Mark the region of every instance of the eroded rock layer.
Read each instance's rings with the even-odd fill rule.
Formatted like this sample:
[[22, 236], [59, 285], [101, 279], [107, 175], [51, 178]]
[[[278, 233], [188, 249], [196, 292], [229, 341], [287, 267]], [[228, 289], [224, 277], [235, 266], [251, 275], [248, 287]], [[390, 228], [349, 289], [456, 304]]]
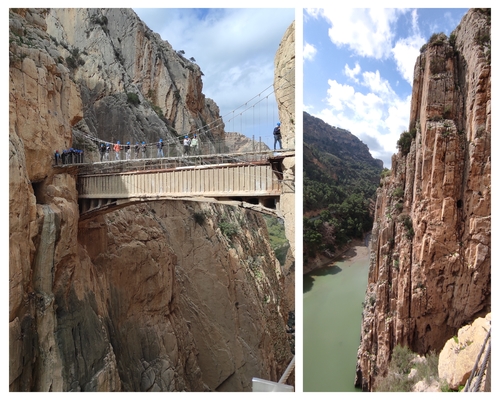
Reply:
[[446, 341], [468, 322], [491, 311], [491, 111], [490, 10], [470, 9], [449, 39], [436, 34], [425, 47], [416, 62], [415, 68], [409, 132], [400, 139], [400, 152], [393, 156], [391, 175], [383, 179], [378, 194], [372, 240], [372, 254], [364, 309], [355, 385], [371, 391], [376, 385], [377, 378], [385, 375], [392, 350], [396, 344], [405, 345], [422, 355], [432, 350], [440, 351]]
[[[160, 137], [177, 146], [180, 134], [198, 129], [219, 119], [218, 106], [202, 94], [201, 70], [145, 26], [130, 9], [9, 9], [9, 89], [9, 383], [11, 391], [249, 391], [252, 376], [278, 381], [293, 355], [286, 332], [287, 313], [294, 307], [285, 288], [288, 272], [273, 256], [264, 222], [260, 216], [227, 206], [181, 202], [161, 202], [129, 207], [85, 221], [79, 221], [75, 172], [54, 173], [53, 150], [81, 146], [90, 160], [98, 157], [93, 139], [155, 142]], [[201, 135], [209, 143], [223, 137], [223, 125], [215, 124]]]

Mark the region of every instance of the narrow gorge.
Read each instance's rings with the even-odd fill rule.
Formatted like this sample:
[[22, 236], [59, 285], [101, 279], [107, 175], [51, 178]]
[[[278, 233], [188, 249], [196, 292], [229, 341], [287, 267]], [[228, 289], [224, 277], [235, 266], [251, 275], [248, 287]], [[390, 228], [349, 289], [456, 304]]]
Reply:
[[[76, 172], [53, 169], [54, 151], [72, 147], [84, 149], [88, 161], [100, 160], [95, 138], [153, 143], [162, 138], [180, 147], [179, 134], [201, 128], [208, 145], [225, 139], [224, 125], [216, 122], [220, 117], [216, 101], [203, 96], [202, 70], [147, 27], [131, 9], [14, 9], [9, 11], [9, 390], [19, 391], [251, 391], [252, 376], [278, 382], [295, 352], [288, 324], [294, 311], [294, 158], [287, 159], [283, 175], [288, 184], [281, 200], [280, 209], [290, 247], [284, 265], [275, 258], [264, 219], [260, 214], [228, 205], [182, 201], [146, 202], [80, 221]], [[294, 146], [294, 86], [276, 89], [284, 142]], [[284, 70], [294, 70], [294, 24], [285, 32], [275, 58], [275, 85]], [[286, 383], [294, 385], [293, 374]]]

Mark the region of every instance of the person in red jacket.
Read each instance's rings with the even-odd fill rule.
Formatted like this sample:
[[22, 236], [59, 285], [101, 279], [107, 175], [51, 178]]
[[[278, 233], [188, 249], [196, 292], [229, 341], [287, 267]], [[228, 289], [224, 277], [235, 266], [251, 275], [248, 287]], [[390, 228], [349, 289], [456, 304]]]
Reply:
[[115, 152], [115, 160], [120, 160], [120, 152], [121, 148], [120, 141], [117, 141], [113, 148]]

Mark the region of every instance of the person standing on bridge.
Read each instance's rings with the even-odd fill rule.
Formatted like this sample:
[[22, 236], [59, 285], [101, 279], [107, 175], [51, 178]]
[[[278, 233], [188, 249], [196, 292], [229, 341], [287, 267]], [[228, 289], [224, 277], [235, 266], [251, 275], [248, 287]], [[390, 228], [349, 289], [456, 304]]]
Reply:
[[157, 144], [157, 158], [164, 157], [163, 150], [163, 145], [164, 147], [163, 141], [161, 138]]
[[121, 148], [120, 141], [116, 141], [118, 142], [114, 145], [115, 156], [115, 160], [120, 160], [120, 152]]
[[108, 143], [106, 145], [105, 153], [104, 157], [105, 161], [109, 161], [109, 156], [111, 149], [111, 145], [112, 144]]
[[143, 159], [146, 158], [146, 144], [143, 140], [141, 147], [142, 153], [142, 157]]
[[193, 155], [198, 155], [198, 140], [196, 134], [195, 134], [192, 140], [190, 145], [191, 149]]
[[131, 149], [130, 142], [128, 141], [125, 147], [126, 160], [130, 160], [131, 153]]
[[59, 154], [58, 150], [56, 150], [54, 155], [55, 159], [55, 165], [58, 165], [60, 158], [60, 152]]
[[138, 159], [139, 157], [139, 151], [140, 145], [139, 147], [139, 142], [136, 142], [135, 147], [134, 145], [135, 159]]
[[100, 161], [102, 162], [104, 159], [105, 152], [106, 150], [104, 144], [105, 143], [101, 143], [100, 148]]
[[282, 139], [281, 135], [280, 126], [281, 125], [279, 121], [273, 131], [274, 139], [274, 150], [276, 150], [276, 144], [279, 143], [279, 146], [281, 150], [282, 148], [282, 144], [281, 139]]
[[189, 150], [191, 141], [190, 140], [188, 136], [186, 135], [184, 138], [183, 142], [184, 150], [184, 156], [189, 155]]

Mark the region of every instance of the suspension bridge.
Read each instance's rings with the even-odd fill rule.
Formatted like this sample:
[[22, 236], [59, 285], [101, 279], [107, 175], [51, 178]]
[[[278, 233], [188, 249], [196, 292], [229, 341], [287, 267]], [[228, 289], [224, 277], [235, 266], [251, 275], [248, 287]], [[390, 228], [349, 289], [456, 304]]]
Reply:
[[[221, 118], [183, 136], [162, 138], [163, 148], [161, 154], [157, 150], [157, 143], [141, 144], [142, 149], [129, 144], [113, 143], [83, 134], [88, 140], [107, 145], [113, 150], [114, 144], [119, 144], [118, 150], [101, 154], [100, 161], [84, 162], [85, 156], [79, 155], [75, 164], [73, 158], [66, 158], [66, 163], [55, 165], [56, 172], [69, 171], [77, 176], [77, 187], [81, 220], [91, 218], [124, 207], [146, 201], [167, 200], [180, 200], [222, 203], [241, 207], [264, 213], [280, 216], [280, 196], [285, 192], [293, 192], [294, 184], [283, 179], [283, 160], [288, 157], [295, 157], [294, 148], [282, 149], [280, 140], [278, 148], [272, 150], [260, 140], [250, 139], [251, 146], [244, 151], [231, 147], [226, 140], [215, 141], [208, 137], [211, 129], [224, 125]], [[195, 135], [200, 141], [195, 155], [187, 153], [179, 139]], [[254, 113], [255, 106], [268, 98], [275, 90], [265, 96], [261, 93], [253, 98], [256, 102], [250, 105], [246, 103], [238, 108], [243, 108], [239, 115], [249, 112]], [[237, 109], [231, 112], [233, 123]]]

